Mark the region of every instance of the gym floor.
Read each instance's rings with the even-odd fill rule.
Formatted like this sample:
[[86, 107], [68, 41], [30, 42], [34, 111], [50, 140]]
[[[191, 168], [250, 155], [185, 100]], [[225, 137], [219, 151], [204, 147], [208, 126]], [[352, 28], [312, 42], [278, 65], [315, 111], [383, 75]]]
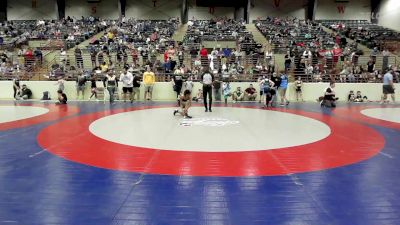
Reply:
[[176, 103], [170, 102], [126, 103], [118, 102], [113, 105], [95, 102], [73, 102], [63, 106], [39, 102], [23, 102], [1, 101], [0, 106], [0, 224], [43, 225], [181, 225], [205, 224], [210, 225], [322, 224], [369, 225], [400, 224], [400, 105], [362, 104], [341, 104], [335, 109], [322, 108], [316, 103], [292, 103], [287, 107], [263, 109], [256, 103], [216, 104], [211, 113], [206, 113], [201, 104], [195, 104], [188, 113], [194, 118], [188, 119], [173, 115]]

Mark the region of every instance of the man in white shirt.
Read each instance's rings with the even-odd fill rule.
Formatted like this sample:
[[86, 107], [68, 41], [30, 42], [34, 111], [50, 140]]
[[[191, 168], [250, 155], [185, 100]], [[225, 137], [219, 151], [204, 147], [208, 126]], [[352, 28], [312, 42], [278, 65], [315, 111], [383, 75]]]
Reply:
[[[214, 77], [212, 73], [211, 73], [206, 69], [202, 75], [201, 80], [202, 80], [203, 88], [203, 97], [205, 109], [205, 112], [212, 112], [211, 105], [212, 107], [212, 84], [214, 80]], [[207, 95], [209, 99], [209, 103], [207, 106]]]
[[129, 72], [127, 67], [125, 67], [123, 72], [121, 73], [120, 80], [122, 83], [123, 97], [125, 103], [126, 101], [127, 97], [127, 93], [129, 96], [129, 100], [130, 98], [131, 103], [133, 103], [133, 76], [131, 72]]

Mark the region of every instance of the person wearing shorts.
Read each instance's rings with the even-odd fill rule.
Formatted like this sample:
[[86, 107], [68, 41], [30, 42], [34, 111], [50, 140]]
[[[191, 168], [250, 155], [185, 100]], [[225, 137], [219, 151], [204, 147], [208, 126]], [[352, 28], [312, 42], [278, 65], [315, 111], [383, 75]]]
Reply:
[[273, 95], [272, 95], [271, 91], [272, 91], [274, 86], [274, 82], [266, 77], [260, 81], [260, 85], [262, 88], [262, 90], [264, 97], [263, 101], [262, 99], [263, 107], [268, 107], [272, 100]]
[[383, 80], [383, 94], [381, 104], [384, 103], [389, 103], [389, 101], [387, 99], [387, 95], [391, 95], [391, 97], [394, 104], [395, 102], [395, 90], [394, 86], [393, 79], [394, 70], [390, 67], [388, 68], [390, 68], [388, 72], [384, 75]]
[[279, 89], [281, 104], [279, 105], [284, 106], [285, 104], [288, 105], [289, 103], [289, 102], [286, 97], [286, 92], [288, 85], [288, 76], [284, 73], [282, 72], [281, 78], [281, 82], [279, 88]]
[[86, 81], [87, 81], [85, 76], [84, 74], [80, 74], [77, 78], [76, 80], [77, 90], [77, 99], [79, 99], [79, 94], [81, 91], [82, 95], [82, 99], [84, 99], [84, 94]]
[[144, 100], [147, 100], [151, 101], [152, 99], [152, 95], [153, 89], [155, 82], [155, 75], [151, 70], [150, 66], [147, 66], [146, 70], [143, 75], [144, 91]]
[[122, 82], [122, 85], [123, 97], [125, 103], [128, 95], [131, 102], [132, 104], [133, 102], [133, 80], [134, 78], [132, 74], [128, 71], [128, 67], [125, 67], [123, 72], [120, 77], [120, 81]]
[[303, 83], [300, 76], [299, 76], [297, 80], [295, 81], [296, 99], [298, 102], [300, 98], [302, 102], [303, 100], [302, 89]]
[[191, 119], [192, 117], [188, 115], [188, 111], [191, 106], [192, 102], [191, 90], [185, 90], [183, 94], [179, 98], [180, 106], [181, 110], [174, 110], [173, 114], [174, 116], [178, 113], [183, 116], [185, 117], [183, 118]]

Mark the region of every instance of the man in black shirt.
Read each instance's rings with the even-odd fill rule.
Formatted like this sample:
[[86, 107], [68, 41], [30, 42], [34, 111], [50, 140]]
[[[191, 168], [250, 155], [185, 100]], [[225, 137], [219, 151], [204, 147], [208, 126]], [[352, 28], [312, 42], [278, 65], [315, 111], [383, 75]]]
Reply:
[[67, 104], [67, 97], [65, 93], [64, 94], [62, 90], [58, 90], [57, 92], [58, 94], [58, 99], [60, 101], [55, 104]]
[[[203, 97], [205, 109], [205, 112], [212, 112], [212, 84], [214, 80], [214, 76], [206, 69], [202, 75], [201, 78], [203, 79], [201, 79], [203, 86]], [[209, 99], [209, 103], [207, 106], [207, 95]]]
[[179, 97], [182, 89], [183, 83], [183, 78], [181, 74], [174, 74], [173, 78], [172, 82], [173, 80], [173, 89], [176, 93], [177, 95], [177, 99], [178, 105], [179, 107], [180, 103]]
[[17, 98], [17, 100], [26, 100], [31, 98], [32, 96], [32, 92], [25, 84], [23, 85], [22, 86], [22, 90], [21, 88], [20, 94]]
[[[275, 92], [276, 94], [278, 90], [278, 88], [279, 88], [281, 84], [281, 80], [280, 76], [276, 75], [278, 74], [274, 72], [272, 78], [271, 76], [271, 80], [274, 84], [274, 87], [272, 88]], [[273, 97], [271, 101], [271, 105], [278, 101], [277, 96], [278, 95], [273, 95]]]
[[133, 83], [133, 88], [132, 99], [135, 100], [135, 96], [137, 95], [137, 96], [136, 100], [140, 100], [140, 90], [141, 82], [140, 84], [141, 78], [141, 77], [138, 73], [134, 74]]

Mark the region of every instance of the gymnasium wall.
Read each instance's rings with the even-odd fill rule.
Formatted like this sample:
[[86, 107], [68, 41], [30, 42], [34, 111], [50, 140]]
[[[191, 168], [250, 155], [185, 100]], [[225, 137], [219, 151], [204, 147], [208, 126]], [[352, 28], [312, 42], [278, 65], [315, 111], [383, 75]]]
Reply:
[[49, 20], [50, 19], [57, 19], [58, 15], [57, 14], [57, 7], [56, 0], [33, 0], [35, 1], [29, 0], [7, 0], [7, 20], [28, 20], [45, 19]]
[[154, 8], [154, 2], [150, 0], [126, 0], [126, 10], [125, 14], [127, 18], [148, 19], [167, 19], [171, 17], [180, 17], [180, 10], [181, 0], [157, 0]]
[[[126, 17], [130, 17], [142, 19], [167, 19], [171, 17], [180, 17], [180, 9], [182, 4], [182, 0], [157, 0], [154, 6], [154, 2], [149, 0], [127, 0], [126, 11]], [[193, 19], [193, 18], [202, 20], [217, 17], [221, 17], [234, 18], [234, 8], [228, 7], [216, 7], [211, 14], [208, 7], [196, 7], [196, 0], [188, 0], [188, 4], [189, 14], [188, 12], [189, 19]]]
[[89, 3], [85, 0], [64, 0], [66, 1], [65, 16], [80, 18], [83, 16], [90, 16], [90, 15], [106, 19], [118, 19], [119, 17], [119, 13], [118, 0], [108, 1], [102, 1], [99, 3]]
[[[370, 0], [351, 0], [347, 3], [336, 3], [335, 0], [318, 0], [315, 18], [317, 20], [331, 19], [334, 20], [371, 20], [371, 7]], [[344, 6], [344, 11], [340, 14], [338, 7]]]
[[378, 16], [379, 21], [379, 25], [390, 28], [395, 30], [400, 31], [400, 23], [397, 22], [400, 20], [400, 13], [399, 15], [400, 9], [400, 1], [398, 0], [382, 0], [379, 13]]
[[[349, 83], [337, 83], [335, 89], [337, 96], [342, 100], [346, 100], [350, 90], [356, 91], [360, 91], [371, 100], [376, 101], [380, 100], [382, 92], [382, 84], [366, 83], [359, 84]], [[26, 84], [32, 91], [35, 99], [41, 99], [43, 91], [49, 91], [53, 99], [56, 97], [57, 86], [55, 81], [23, 81], [22, 84]], [[324, 90], [328, 87], [329, 83], [305, 83], [303, 89], [304, 101], [315, 102], [319, 96], [323, 95]], [[169, 100], [171, 101], [176, 99], [176, 95], [172, 88], [172, 84], [168, 82], [159, 82], [155, 84], [153, 95], [154, 100]], [[11, 99], [13, 91], [11, 81], [0, 81], [0, 99]], [[65, 91], [70, 100], [76, 100], [76, 82], [71, 81], [65, 83]], [[292, 82], [289, 87], [287, 95], [290, 101], [295, 101], [295, 88]], [[236, 83], [231, 83], [232, 91], [236, 89], [239, 85], [243, 90], [251, 84], [247, 82], [234, 82]], [[89, 97], [90, 91], [90, 84], [86, 85], [85, 100]], [[194, 92], [194, 96], [202, 85], [199, 83], [195, 83]], [[139, 99], [143, 100], [143, 84]], [[400, 92], [397, 91], [396, 98], [400, 100]], [[98, 82], [98, 88], [103, 86], [102, 82]], [[253, 83], [254, 87], [258, 89], [258, 83]], [[400, 89], [400, 84], [396, 84], [396, 90]], [[119, 85], [119, 86], [121, 90], [121, 85]], [[121, 93], [120, 89], [119, 93]]]
[[195, 19], [198, 20], [208, 20], [212, 18], [220, 17], [224, 17], [233, 19], [235, 10], [233, 7], [214, 7], [212, 12], [209, 7], [197, 7], [196, 4], [196, 0], [188, 0], [188, 16], [189, 20]]
[[268, 16], [277, 16], [284, 17], [288, 16], [303, 19], [305, 18], [305, 7], [308, 1], [306, 0], [299, 0], [295, 1], [289, 0], [280, 0], [279, 5], [275, 5], [274, 0], [254, 0], [251, 7], [250, 12], [250, 22], [259, 18], [264, 18]]

